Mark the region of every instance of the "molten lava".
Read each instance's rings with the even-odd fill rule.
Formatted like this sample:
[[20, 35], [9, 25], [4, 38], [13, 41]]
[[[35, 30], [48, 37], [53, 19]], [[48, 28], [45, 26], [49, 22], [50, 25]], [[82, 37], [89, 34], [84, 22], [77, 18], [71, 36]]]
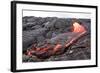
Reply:
[[62, 46], [61, 44], [57, 44], [54, 48], [54, 52], [55, 52], [59, 49], [63, 47]]
[[77, 22], [74, 22], [73, 25], [73, 32], [84, 32], [85, 30], [85, 28]]
[[[32, 47], [32, 50], [29, 51], [27, 51], [28, 54], [27, 55], [32, 56], [32, 54], [38, 52], [38, 54], [35, 54], [38, 58], [42, 58], [43, 55], [43, 58], [44, 58], [44, 54], [46, 54], [46, 57], [49, 56], [56, 54], [56, 52], [58, 52], [59, 51], [59, 49], [62, 49], [62, 47], [65, 48], [69, 46], [75, 41], [79, 38], [84, 34], [86, 33], [86, 29], [81, 25], [78, 22], [75, 22], [73, 23], [73, 31], [68, 33], [68, 34], [71, 34], [71, 35], [69, 35], [71, 38], [67, 40], [67, 39], [65, 45], [59, 44], [58, 42], [55, 46], [52, 46], [52, 44], [50, 44], [48, 45], [48, 44], [45, 44], [46, 46], [45, 47], [39, 47], [38, 49], [37, 47], [34, 46], [34, 47]], [[47, 53], [49, 50], [52, 50], [52, 53], [49, 53], [47, 54]], [[66, 38], [69, 36], [66, 36]], [[36, 48], [34, 49], [34, 48]], [[32, 50], [34, 50], [32, 51]], [[39, 53], [39, 52], [41, 52]], [[41, 54], [42, 53], [42, 54]]]

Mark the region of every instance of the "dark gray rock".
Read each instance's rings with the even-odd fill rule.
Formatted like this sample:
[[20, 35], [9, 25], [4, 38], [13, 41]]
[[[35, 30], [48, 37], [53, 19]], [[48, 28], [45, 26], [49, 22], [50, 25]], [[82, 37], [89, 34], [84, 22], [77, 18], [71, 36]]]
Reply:
[[45, 23], [45, 18], [40, 18], [39, 16], [37, 23], [37, 25], [43, 25], [41, 24]]
[[[46, 29], [44, 28], [40, 28], [42, 29], [38, 29], [29, 31], [23, 31], [23, 43], [24, 47], [23, 45], [23, 50], [27, 50], [28, 47], [34, 43], [38, 41], [37, 40], [36, 38], [40, 36], [44, 36], [42, 35], [46, 33]], [[43, 39], [43, 38], [42, 37], [42, 39]]]
[[52, 31], [50, 31], [46, 34], [46, 38], [51, 38], [52, 36]]
[[38, 29], [42, 27], [40, 25], [36, 25], [31, 28], [29, 29]]
[[23, 30], [31, 30], [34, 25], [35, 27], [36, 23], [37, 22], [29, 22], [25, 24], [23, 24]]
[[43, 36], [38, 36], [37, 38], [36, 36], [37, 39], [38, 44], [39, 42], [43, 42], [45, 39], [45, 37]]
[[54, 44], [61, 43], [59, 44], [65, 45], [65, 42], [73, 38], [74, 37], [75, 37], [79, 34], [73, 33], [64, 33], [57, 35], [49, 40], [48, 39], [49, 43]]
[[63, 29], [68, 27], [66, 26], [69, 25], [65, 19], [58, 19], [55, 24], [55, 28], [59, 29]]
[[50, 22], [45, 23], [44, 26], [45, 28], [50, 29], [51, 29], [52, 32], [52, 28], [53, 29], [55, 24], [57, 20], [58, 19], [55, 19]]
[[[24, 17], [23, 18], [23, 33], [22, 37], [23, 41], [22, 44], [23, 42], [23, 51], [29, 49], [30, 49], [30, 48], [34, 43], [37, 44], [37, 47], [41, 47], [42, 45], [42, 48], [47, 41], [49, 42], [47, 43], [52, 43], [54, 46], [57, 42], [58, 44], [58, 39], [61, 39], [59, 40], [62, 45], [68, 37], [68, 36], [61, 35], [64, 34], [66, 32], [72, 31], [71, 29], [73, 18], [66, 18], [50, 17], [44, 17], [46, 18], [40, 17], [30, 16], [26, 16]], [[89, 32], [85, 35], [86, 36], [79, 39], [79, 40], [70, 46], [71, 47], [66, 48], [66, 50], [65, 52], [65, 48], [61, 48], [62, 54], [58, 55], [55, 55], [50, 57], [46, 59], [41, 59], [37, 58], [34, 54], [32, 57], [30, 57], [26, 55], [23, 56], [23, 62], [35, 62], [52, 61], [57, 61], [76, 60], [80, 60], [91, 59], [91, 43], [90, 45], [91, 41], [90, 42], [91, 38], [91, 34], [90, 36], [91, 28], [90, 30], [91, 24], [91, 20], [89, 19], [76, 19], [81, 22], [84, 27], [86, 27], [86, 30]], [[49, 52], [42, 52], [39, 54], [40, 56], [42, 55], [40, 54], [45, 53], [44, 55], [41, 56], [46, 57], [47, 56]], [[38, 52], [36, 53], [38, 54]]]
[[53, 20], [58, 18], [56, 17], [46, 17], [45, 20], [46, 22], [50, 21], [51, 22]]
[[38, 19], [36, 17], [28, 17], [27, 22], [34, 22]]

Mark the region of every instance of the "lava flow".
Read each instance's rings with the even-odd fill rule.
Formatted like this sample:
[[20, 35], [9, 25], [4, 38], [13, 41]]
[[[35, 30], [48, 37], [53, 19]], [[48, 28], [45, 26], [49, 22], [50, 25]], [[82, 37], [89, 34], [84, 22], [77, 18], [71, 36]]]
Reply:
[[79, 33], [77, 32], [82, 32], [86, 31], [84, 27], [78, 23], [76, 22], [73, 23], [73, 29], [74, 27], [73, 32]]
[[[42, 59], [47, 58], [51, 56], [56, 54], [56, 53], [61, 51], [62, 48], [66, 49], [68, 47], [72, 44], [79, 38], [86, 33], [86, 31], [85, 27], [78, 23], [79, 22], [74, 22], [73, 25], [73, 31], [71, 32], [62, 34], [63, 36], [65, 34], [66, 36], [64, 37], [68, 38], [69, 36], [69, 39], [65, 40], [66, 42], [64, 44], [58, 43], [57, 42], [55, 46], [51, 44], [47, 44], [49, 43], [45, 44], [46, 46], [45, 47], [41, 47], [37, 48], [37, 47], [33, 45], [33, 47], [31, 48], [32, 49], [27, 51], [27, 55], [31, 56], [34, 55], [37, 57]], [[58, 38], [54, 38], [57, 39], [59, 40], [60, 39]], [[63, 38], [62, 36], [61, 38]], [[58, 37], [59, 37], [59, 36], [58, 35]], [[61, 41], [59, 41], [59, 42], [60, 42]]]

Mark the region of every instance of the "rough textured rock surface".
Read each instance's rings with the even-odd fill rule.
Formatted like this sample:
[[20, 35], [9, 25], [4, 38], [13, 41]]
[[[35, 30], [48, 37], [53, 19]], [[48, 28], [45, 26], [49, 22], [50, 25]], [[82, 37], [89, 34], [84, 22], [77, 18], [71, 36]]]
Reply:
[[[52, 39], [51, 40], [56, 37], [56, 36], [66, 32], [72, 31], [69, 29], [71, 29], [72, 21], [74, 19], [69, 18], [65, 18], [51, 17], [44, 17], [46, 18], [31, 16], [25, 16], [27, 17], [23, 17], [23, 33], [22, 37], [23, 41], [22, 44], [23, 42], [23, 62], [37, 62], [52, 61], [57, 61], [72, 60], [80, 60], [91, 59], [91, 46], [90, 48], [91, 44], [89, 43], [91, 43], [90, 39], [91, 39], [90, 33], [91, 29], [90, 30], [91, 24], [91, 20], [89, 19], [76, 19], [79, 21], [86, 27], [88, 33], [84, 36], [80, 38], [77, 42], [68, 47], [65, 51], [65, 52], [59, 55], [55, 55], [50, 57], [51, 58], [44, 59], [40, 59], [35, 56], [34, 55], [30, 57], [26, 55], [25, 54], [24, 52], [28, 50], [34, 43], [38, 45], [36, 46], [42, 46], [40, 45], [45, 44], [45, 43], [48, 39]], [[64, 48], [61, 49], [64, 50]]]

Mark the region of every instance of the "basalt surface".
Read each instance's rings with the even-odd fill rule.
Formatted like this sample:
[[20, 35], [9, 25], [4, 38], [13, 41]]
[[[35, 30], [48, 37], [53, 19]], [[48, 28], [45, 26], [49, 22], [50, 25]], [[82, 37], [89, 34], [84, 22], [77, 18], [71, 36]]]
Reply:
[[[27, 50], [31, 49], [33, 44], [36, 44], [36, 47], [41, 47], [43, 45], [49, 40], [51, 44], [55, 44], [55, 42], [54, 38], [66, 32], [67, 34], [67, 32], [71, 32], [72, 31], [71, 28], [73, 19], [71, 18], [66, 18], [50, 17], [44, 17], [46, 18], [41, 17], [29, 16], [25, 16], [27, 17], [23, 17], [23, 27], [22, 25], [23, 31], [22, 35], [23, 43], [22, 41], [23, 45], [23, 56], [22, 58], [23, 62], [36, 62], [53, 61], [58, 61], [75, 60], [82, 60], [91, 59], [91, 46], [90, 42], [91, 43], [90, 39], [91, 39], [90, 33], [91, 29], [90, 30], [91, 24], [91, 20], [89, 19], [76, 19], [81, 22], [84, 27], [86, 27], [87, 33], [83, 36], [80, 38], [74, 43], [68, 47], [67, 46], [66, 51], [62, 46], [61, 51], [63, 53], [51, 56], [50, 57], [45, 59], [41, 59], [37, 57], [33, 54], [34, 55], [30, 56], [26, 54]], [[68, 36], [63, 36], [63, 40], [62, 38], [60, 42], [63, 43], [64, 43], [65, 39]]]

